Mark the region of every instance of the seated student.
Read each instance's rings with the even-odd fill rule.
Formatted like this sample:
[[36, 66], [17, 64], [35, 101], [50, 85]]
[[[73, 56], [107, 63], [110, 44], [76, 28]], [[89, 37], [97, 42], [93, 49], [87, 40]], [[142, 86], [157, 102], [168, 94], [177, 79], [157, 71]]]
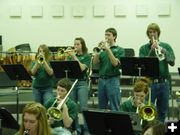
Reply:
[[46, 112], [46, 108], [42, 105], [39, 103], [38, 103], [32, 102], [34, 103], [30, 103], [25, 106], [22, 113], [22, 122], [19, 131], [14, 135], [53, 135], [49, 132], [51, 132], [51, 130], [48, 124], [47, 116]]
[[120, 105], [120, 111], [133, 112], [137, 112], [138, 108], [141, 108], [139, 107], [144, 106], [146, 96], [147, 96], [149, 89], [149, 84], [150, 80], [147, 78], [138, 78], [140, 79], [136, 80], [135, 85], [134, 83], [133, 96], [130, 97]]
[[[150, 80], [147, 78], [140, 78], [138, 79], [137, 79], [134, 85], [133, 94], [134, 95], [130, 97], [120, 105], [120, 111], [131, 112], [135, 112], [139, 114], [140, 114], [139, 112], [140, 108], [144, 106], [146, 102], [145, 101], [146, 97], [148, 94], [149, 90], [149, 86]], [[143, 128], [146, 124], [148, 122], [143, 119], [142, 118], [140, 122], [142, 127]], [[140, 132], [139, 131], [135, 131], [135, 135], [140, 135]]]
[[142, 131], [142, 135], [165, 135], [165, 125], [159, 121], [158, 120], [154, 120], [154, 121], [147, 122], [149, 123], [144, 127]]
[[[57, 84], [57, 88], [56, 93], [57, 91], [57, 97], [55, 97], [51, 99], [48, 100], [45, 105], [46, 109], [48, 109], [48, 112], [50, 112], [49, 109], [50, 111], [52, 107], [56, 107], [56, 108], [60, 109], [60, 114], [62, 115], [60, 119], [53, 119], [53, 116], [49, 115], [49, 122], [51, 126], [52, 127], [54, 132], [60, 135], [71, 135], [72, 127], [74, 121], [76, 120], [78, 112], [77, 108], [77, 104], [71, 99], [68, 96], [70, 95], [67, 95], [69, 91], [70, 91], [72, 86], [72, 82], [67, 78], [62, 78], [64, 79], [59, 80]], [[66, 101], [63, 103], [61, 103], [61, 101]], [[62, 104], [63, 105], [59, 107], [60, 104]], [[68, 97], [65, 99], [63, 98]], [[54, 111], [55, 113], [57, 112], [55, 111]], [[56, 114], [55, 115], [56, 117]]]

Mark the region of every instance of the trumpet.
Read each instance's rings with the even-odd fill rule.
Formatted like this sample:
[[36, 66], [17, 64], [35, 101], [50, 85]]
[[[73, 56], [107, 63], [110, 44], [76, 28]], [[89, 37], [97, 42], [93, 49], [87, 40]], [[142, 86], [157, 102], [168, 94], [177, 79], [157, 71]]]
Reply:
[[98, 46], [93, 48], [93, 52], [97, 52], [98, 53], [102, 51], [104, 51], [104, 45], [107, 44], [107, 40], [105, 41], [101, 41], [98, 45]]
[[165, 56], [162, 52], [162, 48], [163, 47], [159, 46], [159, 42], [154, 39], [154, 35], [152, 38], [153, 43], [156, 42], [157, 44], [157, 48], [155, 48], [155, 53], [159, 60], [160, 61], [164, 60], [165, 58]]
[[58, 60], [65, 60], [65, 49], [64, 48], [60, 48], [57, 50], [57, 54]]
[[38, 62], [39, 64], [43, 64], [45, 60], [44, 61], [44, 57], [41, 53], [39, 56], [38, 54]]
[[52, 120], [59, 121], [63, 119], [61, 109], [66, 100], [73, 89], [78, 80], [76, 79], [71, 88], [66, 95], [63, 100], [59, 103], [57, 107], [55, 107], [53, 106], [57, 103], [58, 99], [57, 97], [56, 99], [52, 105], [47, 111], [47, 115], [52, 118], [54, 119]]

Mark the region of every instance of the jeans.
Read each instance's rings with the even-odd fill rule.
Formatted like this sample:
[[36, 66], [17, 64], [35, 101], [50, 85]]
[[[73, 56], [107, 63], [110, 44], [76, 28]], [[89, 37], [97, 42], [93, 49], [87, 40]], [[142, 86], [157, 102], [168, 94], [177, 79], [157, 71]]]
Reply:
[[[78, 81], [76, 85], [74, 87], [70, 95], [71, 99], [72, 98], [77, 104], [79, 100], [80, 111], [82, 114], [83, 109], [88, 107], [88, 100], [89, 90], [87, 81]], [[84, 131], [80, 130], [83, 128], [83, 130], [88, 130], [87, 127], [87, 125], [85, 121], [84, 120], [84, 124], [82, 128], [81, 127], [78, 122], [78, 119], [76, 122], [76, 129], [78, 133], [78, 135], [82, 132]]]
[[53, 88], [49, 87], [50, 88], [39, 89], [35, 88], [31, 89], [33, 90], [33, 96], [35, 101], [41, 103], [43, 106], [50, 98], [54, 97], [53, 92]]
[[153, 83], [151, 87], [151, 101], [154, 105], [155, 104], [155, 100], [158, 100], [156, 101], [156, 105], [158, 116], [158, 120], [159, 120], [164, 123], [166, 115], [168, 111], [169, 103], [169, 93], [170, 89], [169, 82], [166, 82], [162, 83]]
[[70, 95], [71, 99], [72, 98], [77, 104], [79, 100], [80, 109], [80, 112], [82, 112], [83, 108], [87, 108], [88, 106], [88, 96], [89, 90], [88, 86], [87, 81], [78, 81], [74, 88], [73, 89]]
[[98, 98], [99, 108], [102, 109], [107, 109], [108, 107], [108, 101], [110, 105], [109, 107], [111, 108], [109, 108], [110, 110], [119, 111], [120, 101], [121, 96], [120, 91], [120, 80], [119, 76], [117, 77], [113, 77], [108, 79], [104, 79], [100, 78], [98, 84]]

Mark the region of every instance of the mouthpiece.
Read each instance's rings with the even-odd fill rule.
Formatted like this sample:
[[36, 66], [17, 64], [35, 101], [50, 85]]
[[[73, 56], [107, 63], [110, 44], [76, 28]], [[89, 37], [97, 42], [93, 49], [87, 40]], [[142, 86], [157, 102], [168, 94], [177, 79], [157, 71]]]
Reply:
[[24, 135], [29, 135], [29, 129], [26, 129], [23, 134]]

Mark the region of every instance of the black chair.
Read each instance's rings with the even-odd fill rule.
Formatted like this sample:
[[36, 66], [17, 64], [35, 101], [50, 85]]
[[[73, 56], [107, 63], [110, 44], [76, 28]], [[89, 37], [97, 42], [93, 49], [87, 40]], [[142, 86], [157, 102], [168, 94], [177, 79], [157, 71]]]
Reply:
[[124, 48], [125, 52], [125, 57], [131, 57], [135, 56], [135, 52], [133, 48]]

